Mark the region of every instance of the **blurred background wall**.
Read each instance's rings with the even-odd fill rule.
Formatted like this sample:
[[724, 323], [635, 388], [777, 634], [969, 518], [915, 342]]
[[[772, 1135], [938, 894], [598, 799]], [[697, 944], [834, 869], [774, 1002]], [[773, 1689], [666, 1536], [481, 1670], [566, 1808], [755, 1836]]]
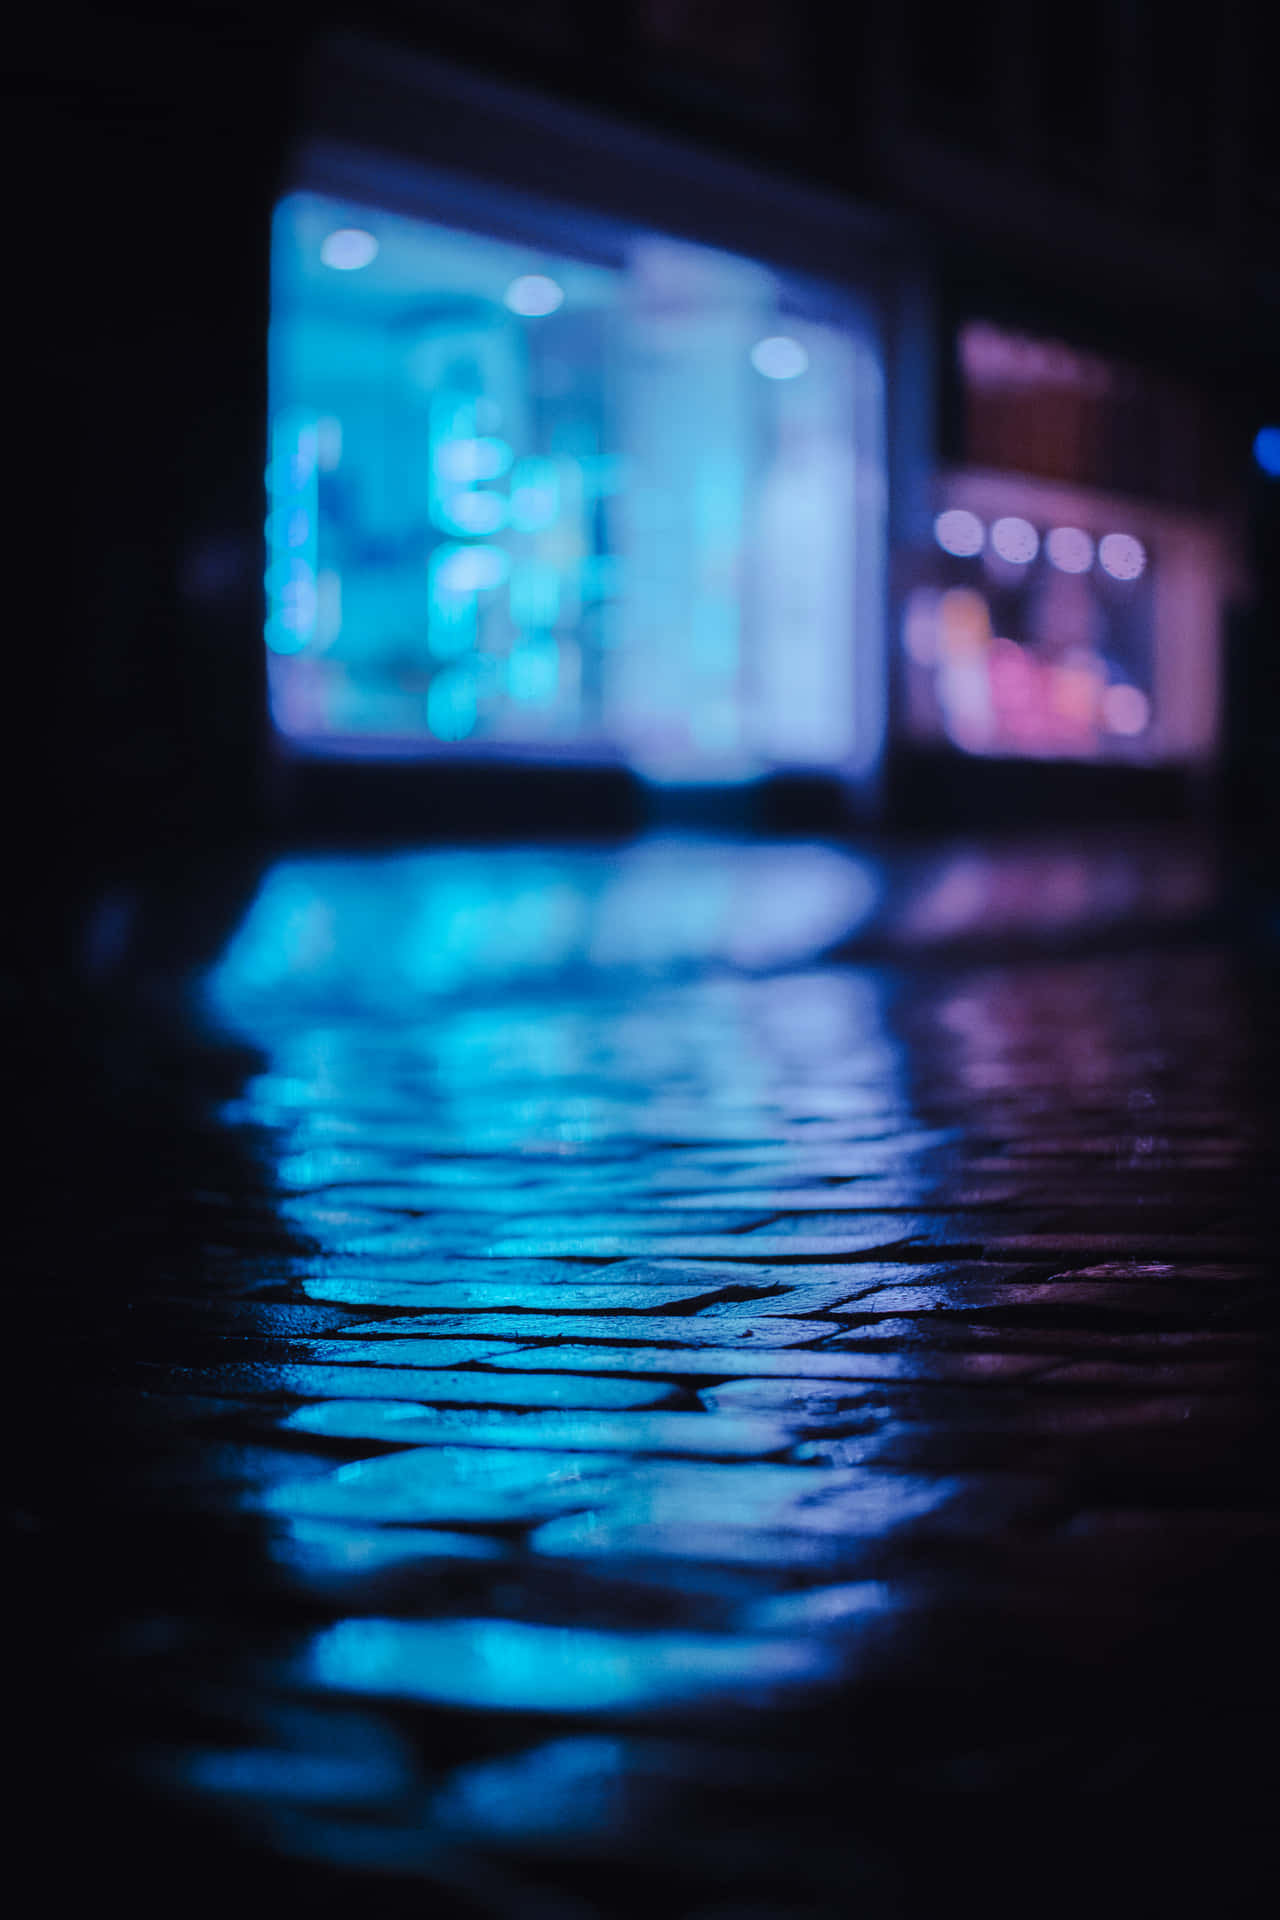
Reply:
[[[1128, 0], [1046, 14], [999, 0], [939, 11], [920, 0], [842, 9], [807, 0], [551, 0], [535, 9], [494, 0], [373, 1], [355, 16], [338, 7], [101, 7], [85, 18], [56, 7], [24, 13], [14, 40], [10, 159], [18, 347], [12, 363], [18, 527], [10, 725], [29, 882], [63, 917], [121, 863], [169, 849], [253, 840], [279, 819], [264, 695], [261, 598], [269, 220], [304, 113], [305, 72], [325, 36], [355, 28], [395, 51], [429, 56], [834, 195], [899, 221], [925, 264], [917, 377], [894, 396], [943, 476], [999, 469], [1211, 516], [1225, 543], [1224, 700], [1217, 762], [1196, 779], [1234, 835], [1269, 843], [1277, 824], [1276, 534], [1280, 487], [1251, 453], [1259, 429], [1280, 421], [1280, 163], [1270, 128], [1261, 11], [1232, 0], [1176, 25], [1168, 10]], [[891, 819], [945, 820], [968, 795], [979, 813], [1018, 805], [1025, 766], [957, 776], [955, 755], [909, 729], [899, 687], [885, 796]], [[999, 385], [974, 376], [973, 325], [1007, 342], [1049, 343], [1121, 373], [1125, 401], [1086, 421], [1082, 395], [1047, 382], [1029, 439], [1026, 410], [1002, 408]], [[1066, 777], [1056, 803], [1070, 813], [1099, 783]], [[1127, 809], [1147, 804], [1131, 786], [1107, 802]], [[1186, 796], [1146, 784], [1157, 810]]]

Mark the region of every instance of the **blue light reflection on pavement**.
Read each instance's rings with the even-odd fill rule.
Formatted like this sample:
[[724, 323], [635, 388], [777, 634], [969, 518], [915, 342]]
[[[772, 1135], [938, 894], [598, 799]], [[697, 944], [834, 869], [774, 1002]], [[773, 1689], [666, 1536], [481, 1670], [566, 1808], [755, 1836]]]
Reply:
[[[356, 1014], [387, 1021], [411, 1017], [442, 995], [477, 995], [608, 976], [669, 975], [705, 966], [757, 970], [805, 963], [823, 947], [856, 931], [875, 908], [879, 888], [871, 864], [822, 844], [758, 844], [657, 837], [610, 851], [519, 848], [290, 858], [272, 868], [209, 984], [214, 1010], [235, 1024], [297, 1023], [304, 1009], [326, 1020]], [[562, 1064], [549, 1053], [542, 1064], [552, 1073]]]
[[[851, 1178], [864, 1166], [848, 1143], [890, 1135], [926, 1161], [945, 1143], [912, 1125], [872, 981], [812, 967], [823, 948], [864, 926], [880, 898], [875, 868], [830, 846], [653, 839], [611, 851], [517, 848], [286, 858], [271, 869], [206, 987], [214, 1018], [264, 1051], [267, 1064], [226, 1117], [266, 1131], [288, 1219], [315, 1247], [296, 1275], [307, 1295], [350, 1308], [352, 1338], [297, 1341], [276, 1366], [228, 1361], [212, 1370], [221, 1391], [294, 1397], [285, 1430], [399, 1450], [256, 1491], [250, 1504], [271, 1518], [276, 1562], [317, 1594], [380, 1577], [432, 1582], [432, 1568], [510, 1562], [514, 1537], [564, 1518], [575, 1532], [547, 1549], [593, 1558], [610, 1527], [648, 1534], [660, 1563], [697, 1551], [700, 1530], [721, 1539], [726, 1560], [806, 1565], [841, 1492], [860, 1510], [859, 1535], [931, 1510], [945, 1493], [769, 1461], [795, 1444], [794, 1420], [709, 1411], [674, 1382], [560, 1366], [563, 1336], [604, 1334], [643, 1344], [644, 1372], [667, 1340], [667, 1373], [678, 1373], [690, 1346], [811, 1344], [830, 1328], [788, 1319], [777, 1296], [795, 1268], [765, 1269], [747, 1286], [737, 1266], [693, 1261], [507, 1259], [495, 1253], [500, 1239], [593, 1224], [635, 1242], [641, 1229], [752, 1226], [773, 1210], [731, 1203], [743, 1151], [762, 1156], [747, 1177], [769, 1188], [807, 1178], [824, 1139]], [[831, 1656], [812, 1636], [570, 1628], [551, 1621], [348, 1618], [315, 1635], [298, 1671], [328, 1691], [550, 1714], [673, 1710], [731, 1699], [759, 1704], [832, 1675]], [[806, 1284], [806, 1311], [858, 1285], [823, 1268]], [[712, 1158], [692, 1171], [713, 1211], [688, 1209], [688, 1140]], [[394, 1303], [397, 1322], [359, 1320]], [[484, 1308], [507, 1313], [481, 1338]]]
[[321, 1685], [366, 1694], [383, 1694], [484, 1710], [559, 1713], [621, 1712], [736, 1696], [749, 1705], [767, 1705], [775, 1689], [819, 1680], [834, 1670], [830, 1650], [821, 1643], [762, 1637], [609, 1632], [498, 1620], [409, 1621], [351, 1618], [315, 1636], [308, 1658], [308, 1671]]
[[[287, 1285], [332, 1323], [258, 1350], [228, 1341], [182, 1390], [234, 1396], [283, 1444], [241, 1505], [264, 1523], [276, 1570], [310, 1609], [281, 1683], [348, 1710], [548, 1717], [533, 1746], [451, 1770], [380, 1836], [325, 1821], [288, 1829], [310, 1857], [422, 1862], [454, 1823], [494, 1840], [551, 1829], [571, 1848], [634, 1799], [677, 1819], [643, 1741], [546, 1741], [558, 1721], [640, 1715], [676, 1722], [829, 1694], [910, 1609], [880, 1571], [983, 1526], [1002, 1539], [1045, 1506], [1044, 1490], [995, 1428], [956, 1473], [951, 1432], [918, 1469], [918, 1390], [996, 1397], [1058, 1364], [1035, 1320], [1037, 1302], [1128, 1313], [1135, 1290], [1110, 1275], [1058, 1299], [1050, 1267], [1022, 1286], [992, 1252], [1009, 1183], [1007, 1139], [1040, 1127], [1044, 1087], [1087, 1104], [1131, 1095], [1126, 1016], [1111, 1030], [1113, 985], [1146, 1008], [1146, 976], [1047, 973], [1022, 986], [998, 969], [940, 989], [914, 1040], [904, 1043], [893, 974], [823, 961], [883, 912], [882, 871], [829, 846], [654, 840], [612, 851], [517, 848], [289, 858], [272, 867], [207, 986], [211, 1014], [265, 1057], [224, 1119], [260, 1143], [297, 1246]], [[300, 1767], [291, 1802], [283, 1753], [189, 1768], [193, 1790], [230, 1796], [238, 1779], [285, 1823], [346, 1778], [338, 1739], [331, 1769]], [[944, 862], [896, 923], [925, 948], [973, 904], [979, 922], [1001, 891], [986, 867], [949, 888]], [[1063, 1174], [1032, 1165], [1023, 1228], [1073, 1202], [1081, 1181], [1067, 1141]], [[607, 1745], [615, 1778], [579, 1810], [571, 1784]], [[1027, 1347], [980, 1319], [1028, 1309]]]

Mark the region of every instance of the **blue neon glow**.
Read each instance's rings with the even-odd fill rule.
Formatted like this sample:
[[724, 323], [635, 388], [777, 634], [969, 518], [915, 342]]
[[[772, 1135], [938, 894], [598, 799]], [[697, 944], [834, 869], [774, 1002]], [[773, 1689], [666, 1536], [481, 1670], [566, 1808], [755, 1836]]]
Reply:
[[827, 846], [651, 838], [613, 852], [527, 848], [387, 853], [372, 861], [342, 856], [295, 857], [274, 865], [208, 984], [217, 1016], [253, 1032], [259, 1017], [298, 1019], [310, 1009], [383, 1010], [390, 1019], [412, 1019], [438, 996], [532, 986], [619, 970], [625, 978], [673, 976], [709, 964], [763, 971], [803, 960], [864, 924], [879, 904], [878, 876], [868, 863]]
[[266, 581], [271, 608], [266, 630], [267, 645], [275, 654], [298, 654], [314, 636], [318, 609], [316, 556], [318, 535], [318, 435], [316, 422], [304, 414], [285, 412], [276, 419], [272, 439], [272, 456], [266, 477], [269, 506], [266, 533], [268, 567]]
[[411, 754], [482, 750], [624, 760], [656, 779], [748, 778], [774, 765], [851, 766], [870, 720], [857, 709], [855, 649], [878, 646], [874, 605], [883, 533], [868, 502], [883, 494], [878, 363], [851, 305], [738, 258], [656, 236], [617, 235], [590, 261], [299, 192], [279, 204], [274, 225], [266, 629], [272, 711], [281, 733], [312, 751]]
[[1253, 444], [1254, 458], [1259, 468], [1270, 477], [1280, 477], [1280, 426], [1265, 426], [1258, 431]]
[[571, 1713], [638, 1710], [660, 1705], [737, 1697], [758, 1706], [779, 1689], [801, 1687], [829, 1677], [835, 1666], [827, 1646], [815, 1640], [667, 1632], [623, 1633], [504, 1620], [411, 1621], [352, 1618], [315, 1635], [303, 1664], [307, 1677], [323, 1687], [377, 1696], [386, 1695], [474, 1709]]

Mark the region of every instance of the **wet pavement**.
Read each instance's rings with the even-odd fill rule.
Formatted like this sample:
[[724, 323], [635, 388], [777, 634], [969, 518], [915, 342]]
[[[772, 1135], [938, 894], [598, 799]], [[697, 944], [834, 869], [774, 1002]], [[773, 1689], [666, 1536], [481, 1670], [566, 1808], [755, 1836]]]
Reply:
[[1273, 1327], [1274, 1019], [1267, 953], [1211, 919], [1212, 861], [1189, 844], [873, 857], [819, 844], [660, 840], [607, 849], [496, 848], [284, 857], [229, 888], [190, 1001], [172, 998], [173, 961], [125, 892], [92, 925], [91, 965], [118, 982], [32, 1020], [21, 1041], [40, 1082], [28, 1127], [16, 1395], [31, 1434], [17, 1520], [28, 1580], [32, 1737], [93, 1856], [109, 1833], [131, 1877], [175, 1859], [221, 1889], [358, 1895], [365, 1910], [589, 1920], [660, 1906], [676, 1920], [803, 1920], [907, 1910], [931, 1864], [895, 1839], [886, 1794], [1161, 1795], [1256, 1788], [1275, 1717], [1274, 1506], [1266, 1364]]

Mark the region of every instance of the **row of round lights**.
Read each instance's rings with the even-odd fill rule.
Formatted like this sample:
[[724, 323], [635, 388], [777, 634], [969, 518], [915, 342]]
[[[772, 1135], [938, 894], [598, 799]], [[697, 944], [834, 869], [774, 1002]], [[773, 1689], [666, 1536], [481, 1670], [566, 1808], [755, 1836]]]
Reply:
[[[1040, 551], [1041, 537], [1030, 521], [1015, 515], [999, 518], [988, 529], [974, 513], [961, 509], [951, 509], [938, 514], [934, 524], [935, 539], [943, 551], [960, 558], [976, 557], [988, 543], [998, 558], [1012, 565], [1028, 565]], [[1132, 535], [1116, 532], [1106, 534], [1095, 544], [1092, 535], [1075, 526], [1054, 527], [1044, 538], [1044, 550], [1051, 565], [1067, 574], [1087, 573], [1096, 559], [1104, 571], [1119, 581], [1135, 581], [1148, 565], [1145, 546]]]
[[[546, 274], [532, 273], [518, 276], [506, 288], [504, 303], [510, 311], [524, 318], [543, 318], [557, 311], [564, 304], [564, 289]], [[763, 377], [777, 381], [794, 379], [806, 371], [810, 360], [802, 343], [788, 336], [776, 335], [759, 340], [750, 350], [751, 363]], [[357, 271], [371, 264], [380, 250], [376, 236], [362, 229], [346, 228], [329, 233], [320, 246], [321, 263], [336, 271]]]
[[[345, 228], [330, 232], [321, 243], [320, 257], [323, 264], [333, 270], [345, 272], [358, 271], [372, 264], [380, 250], [377, 238], [365, 229]], [[543, 317], [556, 311], [564, 303], [564, 290], [548, 275], [532, 273], [517, 276], [506, 289], [504, 300], [509, 310], [523, 317]]]

